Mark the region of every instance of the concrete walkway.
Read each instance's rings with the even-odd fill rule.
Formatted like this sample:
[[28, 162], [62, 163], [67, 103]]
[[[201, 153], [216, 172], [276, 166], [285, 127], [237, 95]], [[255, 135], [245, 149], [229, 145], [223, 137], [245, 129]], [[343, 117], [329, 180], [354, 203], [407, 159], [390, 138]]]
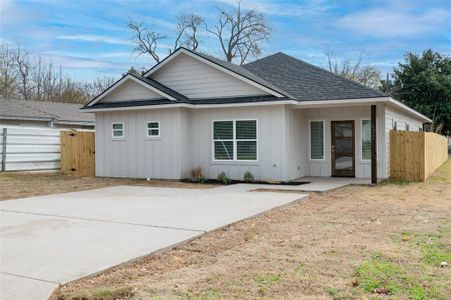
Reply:
[[4, 201], [0, 202], [0, 299], [45, 299], [59, 283], [67, 282], [153, 252], [173, 246], [207, 232], [305, 197], [306, 194], [264, 192], [248, 192], [252, 185], [245, 187], [236, 185], [207, 189], [185, 189], [127, 186], [119, 186], [94, 190]]

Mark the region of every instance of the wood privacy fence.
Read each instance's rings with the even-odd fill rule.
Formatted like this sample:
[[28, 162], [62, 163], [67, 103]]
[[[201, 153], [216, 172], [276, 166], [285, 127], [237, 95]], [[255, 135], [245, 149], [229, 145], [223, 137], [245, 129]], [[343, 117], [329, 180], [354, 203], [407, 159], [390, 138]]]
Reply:
[[71, 131], [61, 131], [61, 173], [65, 175], [80, 176], [95, 176], [95, 132]]
[[448, 153], [447, 138], [438, 134], [427, 132], [417, 132], [399, 131], [391, 130], [390, 135], [390, 178], [412, 181], [424, 181], [440, 166], [448, 160]]

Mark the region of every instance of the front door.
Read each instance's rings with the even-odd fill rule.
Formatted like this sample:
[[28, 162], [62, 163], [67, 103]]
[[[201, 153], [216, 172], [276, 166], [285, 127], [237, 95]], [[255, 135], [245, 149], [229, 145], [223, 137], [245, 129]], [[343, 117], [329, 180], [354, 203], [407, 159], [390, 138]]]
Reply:
[[331, 147], [332, 169], [332, 176], [345, 177], [355, 177], [355, 134], [354, 121], [353, 120], [349, 121], [331, 121]]

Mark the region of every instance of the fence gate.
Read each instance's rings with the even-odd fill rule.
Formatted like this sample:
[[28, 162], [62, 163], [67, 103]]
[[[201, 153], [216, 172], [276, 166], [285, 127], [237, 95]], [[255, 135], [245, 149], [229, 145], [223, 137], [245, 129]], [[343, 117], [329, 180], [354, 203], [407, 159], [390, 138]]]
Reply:
[[95, 132], [69, 131], [61, 131], [61, 173], [65, 175], [80, 176], [95, 176]]

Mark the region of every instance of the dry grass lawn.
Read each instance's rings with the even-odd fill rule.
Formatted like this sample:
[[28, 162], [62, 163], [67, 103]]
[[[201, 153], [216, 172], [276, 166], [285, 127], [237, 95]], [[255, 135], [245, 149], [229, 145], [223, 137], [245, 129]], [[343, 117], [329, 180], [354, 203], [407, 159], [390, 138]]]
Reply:
[[40, 173], [22, 172], [9, 172], [5, 173], [0, 173], [0, 201], [19, 198], [69, 192], [80, 191], [105, 187], [120, 185], [144, 185], [166, 187], [201, 188], [208, 188], [213, 185], [203, 185], [186, 183], [178, 181], [160, 180], [129, 179], [113, 178], [80, 177], [64, 176], [57, 172], [44, 172]]
[[[63, 286], [54, 292], [51, 299], [249, 299], [266, 298], [289, 299], [353, 299], [357, 298], [430, 299], [448, 299], [451, 294], [451, 267], [440, 267], [441, 262], [451, 263], [451, 159], [426, 183], [412, 183], [394, 182], [379, 185], [375, 187], [351, 186], [326, 193], [310, 195], [307, 200], [240, 222], [223, 229], [209, 233], [191, 242], [159, 255], [151, 256]], [[112, 185], [118, 183], [108, 180], [102, 184]], [[75, 181], [71, 183], [81, 187], [82, 182]]]

